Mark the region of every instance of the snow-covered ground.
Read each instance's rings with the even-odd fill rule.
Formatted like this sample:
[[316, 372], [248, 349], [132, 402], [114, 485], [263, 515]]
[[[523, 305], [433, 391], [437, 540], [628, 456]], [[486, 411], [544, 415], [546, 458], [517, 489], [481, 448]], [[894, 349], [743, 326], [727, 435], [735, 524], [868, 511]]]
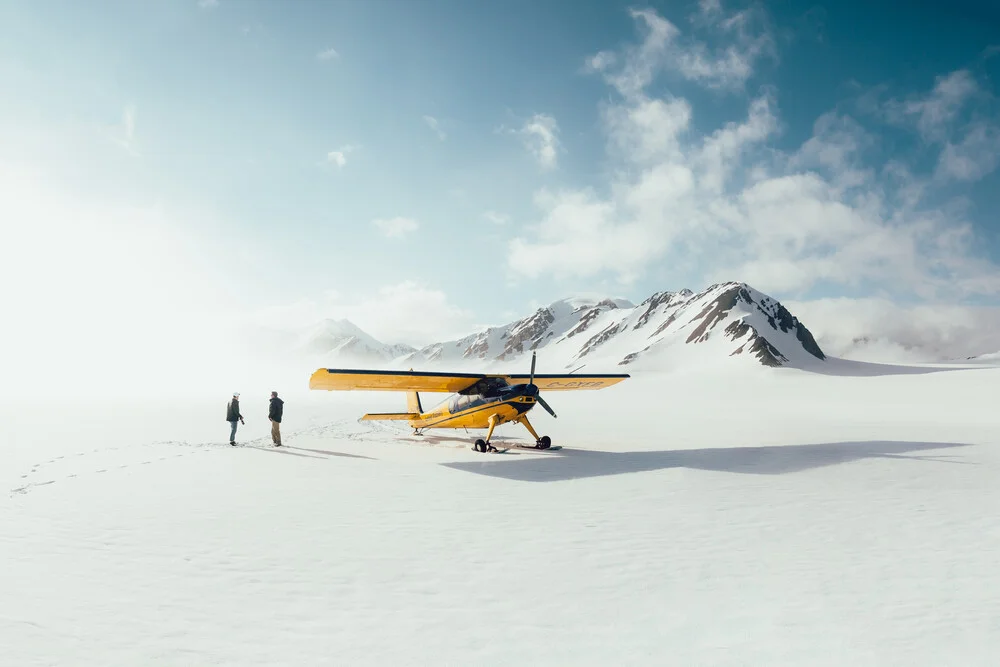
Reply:
[[[994, 665], [1000, 652], [1000, 461], [997, 395], [1000, 367], [885, 369], [833, 363], [825, 374], [740, 364], [667, 373], [645, 372], [607, 391], [545, 394], [560, 418], [533, 410], [534, 425], [564, 450], [489, 455], [472, 452], [466, 433], [446, 431], [419, 440], [395, 424], [356, 422], [364, 411], [401, 410], [405, 399], [395, 394], [310, 392], [284, 387], [286, 451], [268, 448], [267, 384], [239, 386], [247, 425], [237, 437], [249, 446], [231, 449], [223, 412], [228, 396], [106, 398], [54, 395], [41, 402], [5, 398], [2, 411], [0, 535], [0, 662], [6, 665], [494, 665]], [[504, 426], [499, 436], [527, 440], [520, 426]]]

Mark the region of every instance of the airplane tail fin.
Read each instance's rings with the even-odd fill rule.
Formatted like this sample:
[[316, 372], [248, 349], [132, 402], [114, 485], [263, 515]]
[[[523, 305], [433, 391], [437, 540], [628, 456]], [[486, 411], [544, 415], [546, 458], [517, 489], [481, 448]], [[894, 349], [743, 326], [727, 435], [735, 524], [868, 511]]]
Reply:
[[414, 391], [406, 392], [407, 398], [407, 408], [408, 412], [420, 414], [423, 413], [420, 398], [418, 393]]
[[[416, 391], [406, 392], [407, 398], [407, 408], [408, 412], [413, 413], [422, 414], [423, 412], [419, 395]], [[413, 367], [408, 370], [413, 371]]]

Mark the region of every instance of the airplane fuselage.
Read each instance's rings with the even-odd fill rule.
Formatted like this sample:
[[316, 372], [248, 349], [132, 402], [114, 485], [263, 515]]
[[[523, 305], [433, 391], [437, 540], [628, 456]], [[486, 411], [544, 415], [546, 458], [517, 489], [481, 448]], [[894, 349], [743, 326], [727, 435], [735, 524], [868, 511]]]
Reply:
[[537, 388], [529, 385], [514, 385], [502, 388], [487, 395], [456, 393], [433, 409], [409, 420], [410, 426], [416, 429], [437, 428], [489, 428], [492, 417], [497, 425], [518, 420], [536, 405]]

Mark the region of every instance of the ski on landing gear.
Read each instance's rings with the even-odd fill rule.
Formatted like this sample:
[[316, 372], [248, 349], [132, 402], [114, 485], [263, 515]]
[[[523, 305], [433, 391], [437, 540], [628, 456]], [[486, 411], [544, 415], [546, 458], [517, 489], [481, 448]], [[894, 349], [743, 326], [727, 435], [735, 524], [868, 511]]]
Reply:
[[535, 445], [519, 445], [512, 445], [513, 448], [532, 450], [545, 451], [557, 451], [563, 448], [560, 446], [551, 446], [543, 447], [537, 444]]

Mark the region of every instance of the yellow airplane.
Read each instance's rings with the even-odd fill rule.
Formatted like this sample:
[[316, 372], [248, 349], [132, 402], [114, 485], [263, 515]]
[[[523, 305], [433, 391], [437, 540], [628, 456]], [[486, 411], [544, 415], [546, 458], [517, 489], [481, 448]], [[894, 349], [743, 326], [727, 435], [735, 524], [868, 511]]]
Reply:
[[[313, 373], [308, 384], [311, 390], [373, 390], [406, 392], [408, 412], [402, 413], [376, 413], [363, 415], [363, 420], [407, 420], [418, 436], [429, 428], [488, 428], [486, 438], [476, 440], [472, 448], [480, 452], [498, 451], [490, 442], [495, 427], [504, 423], [522, 424], [536, 440], [535, 449], [548, 449], [552, 446], [549, 436], [539, 437], [527, 418], [527, 413], [537, 402], [555, 418], [554, 410], [539, 396], [539, 391], [594, 390], [608, 387], [630, 377], [626, 374], [556, 375], [535, 373], [535, 355], [533, 351], [530, 375], [509, 375], [339, 369], [320, 368]], [[449, 392], [454, 394], [431, 410], [424, 412], [418, 392]]]

